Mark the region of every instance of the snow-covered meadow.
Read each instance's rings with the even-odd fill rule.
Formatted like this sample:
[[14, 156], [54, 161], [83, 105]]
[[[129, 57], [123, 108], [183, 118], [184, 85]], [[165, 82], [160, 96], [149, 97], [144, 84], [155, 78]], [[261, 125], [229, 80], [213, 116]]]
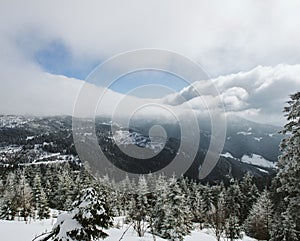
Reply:
[[[39, 240], [38, 236], [42, 234], [51, 230], [56, 221], [56, 218], [51, 218], [40, 221], [41, 220], [36, 221], [32, 220], [27, 222], [18, 220], [12, 221], [0, 220], [0, 241], [37, 241]], [[123, 217], [119, 217], [114, 220], [115, 227], [108, 230], [109, 235], [104, 241], [117, 241], [121, 239], [123, 241], [149, 241], [153, 240], [153, 235], [149, 233], [145, 233], [145, 237], [138, 237], [136, 231], [132, 228], [123, 223]], [[206, 229], [199, 230], [199, 228], [195, 228], [195, 230], [191, 232], [191, 235], [186, 236], [185, 241], [214, 241], [218, 240], [214, 237], [213, 230]], [[253, 241], [257, 240], [244, 236], [243, 239], [238, 239], [244, 241]], [[156, 236], [155, 239], [157, 241], [161, 241], [166, 240]], [[125, 235], [122, 237], [123, 233]]]

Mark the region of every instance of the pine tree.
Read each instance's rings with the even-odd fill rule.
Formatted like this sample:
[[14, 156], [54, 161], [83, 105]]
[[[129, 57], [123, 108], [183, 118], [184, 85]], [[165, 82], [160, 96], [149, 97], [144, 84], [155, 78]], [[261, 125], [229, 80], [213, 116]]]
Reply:
[[17, 213], [18, 208], [16, 196], [17, 196], [16, 189], [16, 178], [14, 173], [10, 172], [7, 177], [6, 179], [4, 192], [2, 197], [1, 202], [0, 216], [2, 219], [13, 220]]
[[199, 222], [200, 224], [200, 229], [202, 229], [202, 225], [205, 221], [206, 215], [206, 211], [204, 207], [203, 190], [203, 189], [202, 185], [195, 182], [193, 182], [191, 186], [191, 190], [190, 199], [191, 200], [189, 205], [193, 216], [193, 221], [195, 222]]
[[219, 190], [217, 195], [214, 199], [214, 202], [212, 210], [210, 214], [209, 215], [208, 221], [209, 225], [213, 228], [215, 235], [218, 241], [220, 241], [222, 235], [225, 229], [226, 217], [226, 213], [225, 194], [224, 189], [221, 185], [220, 187], [217, 186], [214, 191], [215, 191]]
[[91, 177], [87, 174], [85, 170], [81, 170], [77, 175], [74, 181], [74, 183], [73, 187], [74, 191], [73, 194], [75, 197], [79, 195], [82, 190], [89, 187], [90, 183], [93, 181]]
[[49, 203], [49, 207], [58, 209], [56, 200], [58, 187], [58, 182], [56, 177], [53, 173], [57, 174], [58, 172], [54, 171], [56, 172], [53, 171], [53, 167], [48, 167], [46, 170], [45, 174], [43, 175], [44, 185], [44, 191], [47, 197]]
[[152, 228], [154, 233], [158, 235], [162, 234], [163, 223], [167, 216], [167, 213], [170, 208], [170, 204], [168, 200], [168, 196], [170, 191], [169, 189], [168, 182], [165, 176], [161, 175], [160, 175], [157, 180], [156, 184], [154, 197], [155, 199], [155, 206], [154, 204], [152, 215], [150, 214], [151, 215], [150, 219], [152, 222]]
[[253, 206], [248, 217], [245, 222], [244, 226], [246, 234], [257, 239], [262, 240], [269, 240], [270, 238], [270, 233], [272, 222], [273, 206], [271, 201], [269, 197], [269, 193], [265, 190], [258, 199], [256, 203]]
[[50, 211], [49, 209], [48, 202], [47, 198], [42, 186], [41, 182], [40, 173], [37, 173], [34, 178], [33, 183], [32, 192], [33, 190], [33, 204], [34, 202], [36, 216], [41, 219], [47, 218], [51, 215], [49, 215]]
[[241, 212], [242, 202], [241, 204], [242, 198], [242, 193], [241, 193], [239, 185], [237, 181], [232, 180], [225, 193], [225, 197], [226, 213], [226, 217], [228, 217], [232, 216], [239, 219]]
[[38, 211], [37, 214], [39, 218], [39, 219], [43, 219], [46, 218], [46, 219], [50, 217], [50, 212], [48, 200], [46, 195], [43, 189], [41, 189], [39, 201], [39, 203], [37, 207], [38, 208], [37, 211]]
[[272, 236], [271, 240], [279, 240], [285, 241], [294, 240], [298, 240], [297, 237], [296, 227], [295, 224], [292, 219], [290, 210], [286, 210], [286, 211], [281, 213], [280, 215], [278, 214], [277, 213], [274, 217], [272, 226], [271, 235]]
[[276, 195], [280, 200], [276, 200], [275, 213], [276, 211], [275, 217], [278, 219], [273, 222], [277, 225], [273, 225], [272, 236], [272, 240], [276, 241], [279, 240], [286, 240], [293, 241], [300, 240], [300, 162], [300, 92], [291, 95], [291, 100], [287, 102], [288, 106], [284, 108], [284, 112], [286, 113], [287, 123], [284, 127], [281, 133], [285, 135], [281, 142], [280, 147], [282, 154], [279, 158], [278, 167], [279, 167], [279, 171], [275, 179], [273, 188], [277, 191]]
[[239, 185], [237, 181], [231, 180], [231, 184], [228, 187], [225, 193], [225, 218], [226, 216], [225, 225], [225, 232], [227, 237], [231, 240], [235, 239], [240, 237], [241, 225], [240, 219], [241, 215], [242, 199], [242, 193], [241, 193]]
[[112, 182], [112, 190], [110, 194], [112, 202], [113, 210], [115, 216], [121, 216], [126, 215], [124, 211], [125, 208], [126, 210], [126, 207], [124, 207], [125, 203], [123, 201], [123, 192], [122, 188], [120, 184], [113, 181]]
[[242, 195], [241, 197], [240, 222], [242, 225], [248, 216], [251, 208], [256, 201], [259, 194], [258, 190], [256, 186], [253, 182], [253, 177], [248, 171], [244, 176], [240, 183], [240, 190]]
[[137, 192], [135, 194], [132, 198], [131, 204], [131, 208], [129, 212], [129, 219], [133, 221], [134, 225], [134, 228], [138, 234], [139, 237], [142, 237], [147, 229], [147, 224], [149, 205], [148, 199], [149, 193], [147, 184], [146, 180], [144, 176], [140, 176], [138, 182], [137, 188]]
[[120, 182], [122, 183], [119, 184], [120, 192], [120, 199], [119, 201], [121, 205], [120, 209], [121, 215], [127, 215], [130, 209], [131, 205], [131, 195], [133, 192], [133, 188], [134, 186], [130, 180], [128, 176], [126, 176], [126, 178]]
[[66, 169], [62, 170], [58, 175], [58, 179], [57, 188], [55, 191], [54, 203], [56, 208], [62, 210], [69, 210], [70, 206], [70, 205], [73, 201], [73, 193], [74, 191], [73, 186], [73, 182], [70, 176], [71, 170], [70, 172], [70, 167], [66, 166]]
[[83, 190], [74, 203], [74, 208], [71, 212], [66, 214], [64, 213], [59, 216], [57, 222], [54, 226], [52, 232], [46, 237], [42, 240], [48, 240], [51, 238], [55, 241], [76, 241], [74, 240], [87, 241], [96, 240], [100, 238], [104, 238], [109, 235], [104, 231], [112, 226], [112, 219], [111, 212], [106, 203], [105, 197], [100, 194], [93, 188], [89, 188]]
[[202, 197], [203, 201], [203, 210], [205, 215], [204, 218], [204, 222], [209, 223], [210, 219], [210, 216], [212, 213], [214, 205], [212, 204], [214, 203], [213, 196], [211, 188], [207, 185], [203, 187]]
[[32, 216], [33, 212], [32, 201], [32, 190], [28, 183], [24, 174], [24, 172], [20, 174], [17, 189], [17, 193], [19, 204], [18, 204], [21, 218], [22, 217], [24, 217], [24, 220], [27, 221], [27, 218]]
[[177, 241], [183, 240], [184, 236], [188, 235], [192, 228], [192, 215], [187, 204], [185, 195], [178, 184], [176, 178], [171, 178], [169, 181], [169, 186], [166, 199], [162, 199], [162, 197], [159, 197], [159, 201], [157, 202], [157, 206], [162, 204], [161, 209], [158, 214], [156, 222], [156, 233], [160, 236], [169, 240], [179, 240]]
[[5, 189], [4, 186], [3, 181], [1, 178], [0, 183], [0, 200], [2, 197]]
[[225, 221], [225, 231], [226, 237], [232, 241], [241, 237], [241, 227], [239, 222], [239, 218], [233, 215], [230, 215]]

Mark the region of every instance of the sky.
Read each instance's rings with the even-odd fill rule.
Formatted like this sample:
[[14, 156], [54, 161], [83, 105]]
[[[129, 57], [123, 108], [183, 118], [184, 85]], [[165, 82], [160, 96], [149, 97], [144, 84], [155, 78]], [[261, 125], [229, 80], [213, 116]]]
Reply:
[[[110, 100], [116, 100], [127, 94], [134, 96], [133, 101], [144, 103], [144, 99], [154, 98], [156, 103], [172, 106], [181, 106], [185, 103], [178, 102], [179, 94], [185, 96], [185, 100], [193, 110], [202, 109], [201, 102], [214, 103], [215, 97], [208, 92], [212, 83], [216, 86], [226, 111], [258, 122], [280, 125], [284, 122], [282, 110], [290, 94], [300, 90], [300, 19], [299, 12], [300, 2], [296, 0], [270, 0], [262, 1], [254, 0], [204, 1], [200, 0], [182, 1], [177, 0], [155, 1], [101, 1], [27, 1], [1, 0], [0, 5], [0, 114], [55, 115], [72, 114], [80, 90], [90, 73], [100, 64], [115, 55], [132, 50], [148, 48], [167, 50], [183, 55], [200, 65], [209, 77], [208, 82], [203, 80], [196, 81], [192, 86], [201, 88], [203, 95], [197, 98], [188, 83], [176, 76], [162, 71], [144, 71], [128, 74], [115, 81], [108, 92]], [[110, 103], [106, 103], [107, 109], [111, 109]]]

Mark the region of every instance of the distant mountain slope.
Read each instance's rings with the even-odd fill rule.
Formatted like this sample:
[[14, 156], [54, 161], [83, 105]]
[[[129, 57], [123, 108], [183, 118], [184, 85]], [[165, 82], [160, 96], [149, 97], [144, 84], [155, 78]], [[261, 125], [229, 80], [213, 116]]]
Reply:
[[[72, 118], [68, 116], [44, 117], [2, 116], [0, 118], [0, 163], [5, 164], [36, 164], [56, 161], [69, 161], [80, 164], [73, 141], [72, 130]], [[251, 172], [255, 177], [265, 179], [276, 172], [275, 163], [280, 152], [278, 147], [282, 136], [277, 134], [280, 128], [253, 122], [232, 116], [228, 118], [226, 142], [218, 164], [212, 172], [204, 181], [229, 181], [232, 177], [241, 178], [245, 172]], [[177, 153], [180, 143], [180, 129], [178, 124], [163, 124], [168, 136], [166, 144], [161, 143], [159, 139], [151, 140], [148, 135], [149, 128], [154, 124], [150, 120], [138, 122], [129, 129], [119, 127], [114, 138], [111, 132], [111, 122], [104, 118], [96, 118], [96, 130], [99, 144], [110, 161], [124, 170], [133, 170], [137, 173], [144, 173], [155, 172], [170, 163]], [[197, 178], [199, 167], [203, 161], [210, 142], [210, 124], [208, 120], [202, 120], [199, 133], [201, 141], [194, 163], [185, 174], [190, 177]], [[128, 156], [119, 149], [115, 142], [123, 147], [134, 145], [152, 150], [158, 155], [148, 160], [139, 160]]]

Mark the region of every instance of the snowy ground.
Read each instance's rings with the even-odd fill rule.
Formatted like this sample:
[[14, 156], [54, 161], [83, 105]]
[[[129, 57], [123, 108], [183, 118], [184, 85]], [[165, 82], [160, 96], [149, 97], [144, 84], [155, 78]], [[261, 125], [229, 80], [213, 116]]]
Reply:
[[8, 221], [0, 220], [0, 240], [3, 241], [29, 241], [33, 240], [33, 238], [40, 234], [51, 230], [52, 226], [55, 222], [57, 220], [49, 219], [48, 220], [40, 221], [32, 221], [29, 223], [27, 223], [23, 221]]
[[[276, 163], [270, 161], [265, 159], [265, 158], [261, 156], [256, 154], [252, 154], [251, 156], [245, 155], [240, 159], [240, 161], [246, 163], [263, 167], [270, 168], [276, 168]], [[227, 152], [224, 154], [219, 155], [225, 157], [235, 159], [237, 160], [238, 159], [234, 157], [228, 152]], [[265, 170], [261, 169], [260, 169], [261, 171], [266, 172]]]
[[[8, 221], [0, 220], [0, 241], [31, 241], [38, 235], [51, 230], [52, 226], [56, 222], [55, 218], [42, 221], [32, 221], [28, 222], [20, 221]], [[211, 231], [206, 229], [201, 231], [199, 230], [193, 231], [190, 236], [185, 237], [185, 241], [199, 241], [197, 240], [206, 241], [216, 241], [216, 239], [213, 235]], [[145, 237], [137, 238], [136, 232], [131, 228], [130, 228], [123, 237], [122, 241], [149, 241], [153, 240], [152, 234], [147, 233], [145, 235]], [[108, 229], [109, 237], [104, 240], [106, 241], [119, 241], [127, 226], [124, 226], [120, 228], [113, 228], [109, 230]], [[246, 241], [256, 241], [248, 237], [245, 237], [241, 240]], [[117, 218], [115, 223], [123, 224], [121, 220]], [[156, 241], [162, 241], [166, 239], [156, 237]]]

